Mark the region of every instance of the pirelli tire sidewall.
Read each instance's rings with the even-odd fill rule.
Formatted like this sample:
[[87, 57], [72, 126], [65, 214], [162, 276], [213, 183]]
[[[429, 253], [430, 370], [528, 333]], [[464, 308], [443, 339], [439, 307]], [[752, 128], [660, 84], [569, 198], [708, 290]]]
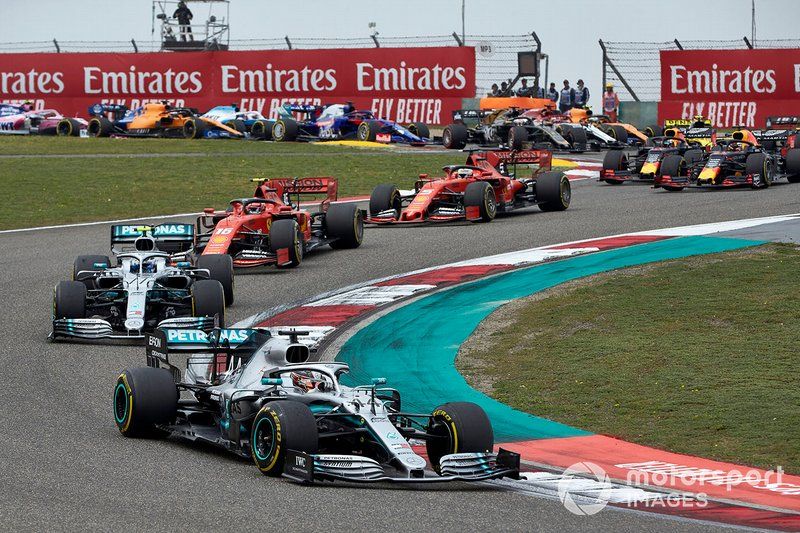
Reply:
[[119, 375], [114, 388], [113, 402], [114, 420], [120, 432], [127, 437], [145, 437], [158, 435], [157, 426], [170, 423], [176, 419], [179, 393], [170, 372], [166, 369], [147, 367], [125, 370]]
[[494, 445], [494, 437], [491, 423], [486, 413], [479, 405], [469, 402], [450, 402], [437, 407], [432, 413], [427, 433], [433, 438], [426, 440], [426, 448], [430, 462], [436, 472], [440, 474], [440, 461], [443, 456], [455, 453], [480, 452], [492, 452]]
[[290, 450], [314, 454], [318, 452], [318, 432], [315, 419], [309, 408], [304, 404], [296, 401], [284, 400], [268, 402], [260, 409], [253, 421], [250, 439], [251, 455], [257, 468], [265, 475], [272, 476], [279, 476], [283, 473], [286, 451]]

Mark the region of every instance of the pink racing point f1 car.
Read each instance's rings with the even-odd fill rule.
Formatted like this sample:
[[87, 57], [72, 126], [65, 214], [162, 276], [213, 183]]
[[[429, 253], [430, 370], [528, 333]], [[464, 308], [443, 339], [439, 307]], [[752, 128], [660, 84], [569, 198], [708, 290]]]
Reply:
[[50, 109], [35, 111], [30, 104], [16, 104], [0, 103], [0, 134], [8, 134], [27, 135], [31, 134], [46, 135], [79, 136], [81, 130], [85, 130], [88, 122], [79, 118], [66, 117], [57, 111]]
[[411, 191], [401, 191], [391, 184], [380, 184], [371, 193], [367, 223], [379, 224], [418, 223], [463, 220], [475, 222], [489, 222], [499, 214], [526, 207], [538, 205], [542, 211], [558, 211], [568, 209], [571, 197], [570, 182], [563, 172], [551, 171], [551, 152], [546, 150], [490, 150], [470, 153], [465, 164], [444, 166], [445, 176], [432, 178], [422, 173]]

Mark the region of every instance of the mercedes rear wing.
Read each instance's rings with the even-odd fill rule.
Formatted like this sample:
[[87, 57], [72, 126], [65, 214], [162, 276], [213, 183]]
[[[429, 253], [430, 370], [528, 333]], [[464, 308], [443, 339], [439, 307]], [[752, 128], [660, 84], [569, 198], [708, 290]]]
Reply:
[[187, 368], [194, 364], [210, 365], [212, 382], [218, 374], [239, 366], [253, 355], [272, 336], [265, 330], [230, 328], [215, 328], [208, 332], [197, 329], [163, 329], [159, 328], [151, 333], [147, 333], [145, 341], [147, 366], [157, 368], [166, 368], [172, 373], [174, 381], [178, 383], [181, 379], [180, 369], [170, 362], [170, 353], [183, 353], [198, 354], [199, 358], [190, 356], [187, 362]]
[[172, 254], [179, 254], [191, 251], [195, 245], [195, 229], [193, 224], [163, 223], [155, 226], [139, 225], [130, 225], [120, 224], [111, 226], [111, 232], [110, 241], [112, 250], [118, 249], [122, 250], [131, 249], [138, 238], [146, 236], [152, 237], [158, 250]]

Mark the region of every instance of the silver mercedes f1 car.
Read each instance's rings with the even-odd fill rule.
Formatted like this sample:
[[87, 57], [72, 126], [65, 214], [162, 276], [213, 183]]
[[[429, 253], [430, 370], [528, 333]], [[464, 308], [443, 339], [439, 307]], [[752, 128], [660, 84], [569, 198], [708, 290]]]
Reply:
[[[385, 379], [375, 377], [370, 385], [349, 387], [342, 384], [339, 377], [348, 372], [347, 364], [336, 362], [309, 362], [309, 348], [298, 340], [308, 332], [293, 330], [272, 333], [263, 329], [214, 329], [210, 334], [199, 330], [157, 329], [146, 337], [146, 367], [125, 370], [115, 382], [113, 400], [114, 419], [121, 433], [127, 437], [163, 435], [214, 444], [245, 458], [251, 458], [262, 473], [269, 476], [283, 476], [299, 482], [333, 481], [426, 483], [458, 480], [473, 481], [507, 477], [518, 478], [520, 455], [503, 450], [493, 454], [493, 429], [481, 406], [465, 402], [446, 403], [428, 414], [402, 412], [399, 391], [384, 387]], [[169, 356], [186, 355], [186, 370], [182, 373]], [[428, 460], [419, 453], [424, 442]]]
[[224, 325], [227, 287], [232, 293], [233, 269], [229, 256], [194, 257], [194, 226], [190, 224], [162, 224], [154, 226], [115, 225], [111, 227], [111, 249], [116, 260], [113, 264], [107, 256], [95, 255], [79, 256], [74, 263], [73, 280], [60, 282], [54, 290], [52, 339], [66, 338], [90, 340], [107, 339], [144, 339], [144, 332], [158, 327], [185, 328], [209, 330]]

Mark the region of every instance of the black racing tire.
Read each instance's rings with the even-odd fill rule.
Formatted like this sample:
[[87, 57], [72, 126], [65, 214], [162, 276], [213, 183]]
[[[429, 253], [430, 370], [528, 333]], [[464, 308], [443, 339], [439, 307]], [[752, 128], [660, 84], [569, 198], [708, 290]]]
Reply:
[[429, 127], [425, 123], [419, 122], [413, 122], [408, 125], [407, 129], [413, 134], [419, 137], [426, 138], [430, 139], [430, 134]]
[[206, 122], [196, 117], [193, 117], [186, 120], [182, 129], [184, 138], [189, 139], [204, 139], [204, 133], [208, 130], [208, 126]]
[[627, 130], [623, 126], [617, 125], [611, 125], [606, 128], [606, 133], [613, 138], [619, 142], [623, 144], [627, 143], [628, 137], [629, 136]]
[[479, 209], [480, 218], [471, 220], [474, 222], [490, 222], [496, 217], [497, 211], [497, 207], [496, 196], [491, 184], [485, 181], [478, 181], [467, 184], [464, 194], [464, 208], [475, 207]]
[[391, 184], [378, 184], [370, 194], [369, 209], [370, 216], [374, 216], [383, 211], [393, 209], [396, 213], [396, 218], [398, 218], [402, 210], [402, 199], [399, 191], [395, 185]]
[[76, 137], [80, 135], [80, 131], [82, 127], [82, 124], [74, 118], [65, 118], [58, 122], [56, 129], [56, 134], [59, 136], [71, 136]]
[[800, 183], [800, 148], [793, 148], [788, 150], [785, 162], [785, 167], [788, 181], [791, 183]]
[[308, 406], [298, 401], [285, 400], [267, 402], [259, 411], [253, 420], [251, 432], [251, 455], [256, 465], [264, 475], [276, 477], [282, 475], [287, 449], [311, 454], [317, 453], [319, 446], [319, 436], [315, 418]]
[[627, 170], [628, 164], [627, 156], [623, 150], [611, 150], [605, 153], [602, 164], [603, 170], [612, 170], [614, 171]]
[[335, 203], [329, 205], [325, 218], [326, 232], [328, 237], [335, 239], [329, 246], [334, 249], [351, 249], [359, 247], [363, 241], [364, 229], [364, 224], [362, 212], [355, 203]]
[[235, 285], [234, 278], [234, 270], [232, 258], [229, 254], [213, 254], [209, 255], [202, 255], [197, 258], [196, 267], [202, 269], [208, 269], [210, 274], [210, 279], [216, 280], [222, 285], [225, 299], [225, 305], [230, 307], [234, 302], [234, 289]]
[[[108, 256], [98, 255], [81, 255], [76, 258], [73, 265], [72, 279], [77, 281], [77, 276], [80, 271], [91, 271], [95, 272], [104, 270], [113, 266]], [[86, 285], [87, 289], [91, 289], [95, 288], [93, 280], [85, 280], [81, 282]], [[103, 263], [105, 267], [99, 266], [94, 266]]]
[[254, 138], [264, 140], [272, 140], [272, 131], [275, 121], [269, 120], [256, 120], [251, 127], [251, 136]]
[[247, 127], [244, 121], [240, 119], [235, 119], [225, 124], [231, 128], [235, 130], [243, 135], [247, 132]]
[[269, 235], [271, 252], [276, 253], [281, 249], [288, 248], [289, 252], [289, 262], [284, 265], [278, 265], [278, 268], [293, 268], [297, 266], [302, 262], [303, 256], [303, 241], [297, 221], [291, 217], [286, 219], [279, 219], [272, 222]]
[[535, 181], [536, 187], [536, 198], [539, 203], [539, 208], [543, 211], [561, 211], [565, 210], [569, 207], [571, 200], [571, 185], [568, 178], [563, 172], [557, 171], [547, 171], [538, 176]]
[[528, 139], [528, 130], [523, 126], [512, 126], [508, 132], [507, 144], [511, 150], [521, 150]]
[[219, 327], [225, 327], [225, 293], [222, 285], [218, 280], [209, 279], [194, 281], [191, 288], [192, 302], [193, 317], [218, 317]]
[[87, 126], [87, 134], [91, 137], [108, 137], [113, 133], [114, 129], [113, 123], [105, 117], [95, 117], [90, 119]]
[[698, 148], [694, 148], [686, 151], [683, 156], [686, 162], [687, 168], [690, 168], [694, 164], [701, 161], [704, 156], [704, 151]]
[[771, 160], [765, 153], [755, 153], [748, 155], [746, 161], [746, 174], [760, 174], [761, 178], [758, 183], [753, 183], [751, 188], [767, 188], [771, 185], [772, 177], [772, 165]]
[[87, 288], [84, 283], [76, 281], [61, 281], [56, 286], [54, 290], [53, 311], [53, 319], [63, 319], [86, 318], [86, 306]]
[[275, 121], [272, 127], [272, 139], [277, 142], [288, 142], [295, 141], [299, 135], [299, 124], [293, 119], [286, 118], [284, 119], [279, 119]]
[[586, 131], [581, 127], [572, 127], [566, 132], [565, 137], [572, 147], [574, 148], [581, 145], [586, 146], [588, 142]]
[[469, 136], [469, 130], [464, 124], [450, 124], [443, 129], [442, 139], [444, 147], [450, 149], [461, 149], [465, 147]]
[[[673, 154], [664, 157], [660, 166], [659, 174], [663, 176], [686, 176], [688, 171], [686, 161], [681, 155]], [[667, 190], [672, 190], [664, 187]]]
[[171, 373], [165, 368], [140, 367], [123, 371], [117, 379], [114, 390], [113, 405], [115, 422], [120, 432], [127, 437], [147, 437], [160, 435], [155, 425], [167, 424], [175, 420], [177, 413], [179, 393]]
[[372, 120], [368, 120], [360, 123], [357, 130], [357, 140], [362, 141], [368, 141], [372, 142], [376, 141], [377, 135], [382, 127], [382, 123], [380, 121]]
[[664, 135], [664, 130], [661, 126], [657, 125], [650, 125], [645, 128], [643, 132], [648, 137], [658, 137]]
[[432, 414], [427, 431], [433, 438], [426, 440], [427, 453], [431, 464], [436, 472], [440, 474], [440, 461], [443, 456], [455, 453], [469, 453], [492, 452], [494, 444], [494, 437], [492, 425], [484, 410], [479, 405], [469, 402], [450, 402], [437, 407]]

